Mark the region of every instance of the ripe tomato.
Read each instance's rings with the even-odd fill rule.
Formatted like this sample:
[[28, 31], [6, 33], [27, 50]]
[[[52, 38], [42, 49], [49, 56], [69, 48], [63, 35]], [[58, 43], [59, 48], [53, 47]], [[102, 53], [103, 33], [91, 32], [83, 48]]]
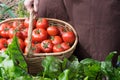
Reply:
[[[27, 29], [29, 26], [29, 18], [26, 18], [24, 21], [24, 25]], [[37, 26], [36, 25], [36, 19], [34, 19], [33, 22], [33, 27]]]
[[37, 28], [33, 30], [32, 36], [33, 42], [40, 42], [48, 38], [48, 34], [46, 30], [41, 28]]
[[64, 51], [64, 50], [61, 45], [62, 44], [57, 44], [53, 46], [53, 52], [60, 52]]
[[41, 28], [46, 29], [48, 27], [48, 23], [47, 19], [43, 18], [42, 19], [38, 19], [36, 25], [37, 28]]
[[67, 43], [73, 44], [75, 40], [75, 35], [72, 31], [68, 31], [63, 34], [62, 35], [63, 41], [65, 42], [69, 42]]
[[51, 36], [52, 43], [55, 44], [59, 44], [63, 42], [62, 38], [59, 36]]
[[25, 26], [24, 25], [23, 21], [13, 21], [12, 26], [14, 28], [21, 29]]
[[24, 51], [25, 45], [23, 40], [19, 38], [18, 41], [18, 42], [22, 51], [23, 49]]
[[32, 51], [35, 53], [40, 53], [41, 52], [41, 48], [40, 45], [42, 44], [38, 43], [33, 46], [32, 47]]
[[24, 43], [26, 47], [28, 43], [28, 38], [25, 38]]
[[28, 37], [28, 28], [22, 28], [21, 31], [23, 38], [24, 39]]
[[64, 34], [64, 32], [66, 32], [65, 28], [61, 26], [59, 26], [58, 29], [60, 33], [60, 35]]
[[51, 40], [45, 40], [41, 42], [41, 50], [44, 52], [48, 53], [52, 52], [53, 48], [53, 44]]
[[[24, 43], [26, 47], [28, 44], [28, 38], [25, 38]], [[32, 39], [32, 43], [35, 44], [36, 44], [38, 43], [34, 43]]]
[[65, 42], [61, 43], [62, 48], [65, 50], [69, 49], [70, 47], [69, 43]]
[[8, 48], [6, 47], [8, 46], [6, 38], [0, 38], [0, 50], [4, 48]]
[[4, 52], [6, 49], [7, 48], [2, 48], [0, 51]]
[[55, 36], [59, 34], [59, 30], [58, 30], [57, 26], [49, 26], [47, 29], [48, 34], [51, 36]]
[[[35, 54], [37, 54], [41, 52], [40, 45], [40, 43], [36, 44], [32, 44], [32, 52]], [[26, 46], [25, 49], [24, 53], [26, 54], [28, 51]]]
[[15, 35], [20, 38], [23, 39], [23, 36], [20, 30], [18, 29], [11, 28], [9, 31], [9, 37], [12, 38], [13, 38], [14, 34]]
[[11, 27], [9, 24], [5, 23], [4, 23], [0, 25], [0, 35], [5, 38], [8, 38], [9, 36], [9, 30]]

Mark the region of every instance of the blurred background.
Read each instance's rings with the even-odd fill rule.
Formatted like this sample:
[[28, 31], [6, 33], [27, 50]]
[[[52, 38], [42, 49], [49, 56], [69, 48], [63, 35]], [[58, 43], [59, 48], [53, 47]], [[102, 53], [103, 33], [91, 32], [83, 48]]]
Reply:
[[26, 17], [28, 14], [24, 7], [24, 3], [23, 5], [24, 0], [0, 0], [0, 21], [5, 20], [7, 18], [11, 18], [22, 17]]

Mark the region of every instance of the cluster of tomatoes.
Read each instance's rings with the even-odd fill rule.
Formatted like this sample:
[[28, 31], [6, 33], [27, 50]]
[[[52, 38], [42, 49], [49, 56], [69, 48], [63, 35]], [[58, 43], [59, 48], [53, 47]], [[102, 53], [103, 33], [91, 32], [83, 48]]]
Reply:
[[[73, 31], [68, 29], [63, 26], [59, 26], [52, 24], [50, 26], [50, 22], [45, 18], [40, 18], [42, 19], [36, 19], [38, 20], [34, 19], [33, 22], [33, 28], [34, 26], [32, 33], [32, 51], [37, 54], [38, 53], [46, 53], [57, 52], [61, 52], [66, 50], [70, 48], [74, 42], [75, 40], [75, 35]], [[2, 23], [0, 26], [0, 50], [3, 50], [3, 52], [12, 41], [13, 36], [16, 35], [18, 37], [18, 41], [21, 49], [23, 52], [24, 53], [28, 52], [26, 47], [28, 42], [27, 38], [28, 40], [28, 35], [29, 19], [27, 18], [24, 20], [16, 20], [9, 23]]]

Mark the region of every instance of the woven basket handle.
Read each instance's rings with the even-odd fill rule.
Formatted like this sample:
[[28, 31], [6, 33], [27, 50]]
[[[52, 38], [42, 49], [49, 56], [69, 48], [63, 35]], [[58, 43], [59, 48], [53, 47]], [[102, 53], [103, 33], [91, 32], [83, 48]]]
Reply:
[[32, 57], [33, 54], [32, 49], [32, 36], [33, 24], [34, 12], [32, 9], [30, 12], [29, 22], [28, 35], [28, 40], [27, 51], [28, 49], [27, 53], [27, 57]]

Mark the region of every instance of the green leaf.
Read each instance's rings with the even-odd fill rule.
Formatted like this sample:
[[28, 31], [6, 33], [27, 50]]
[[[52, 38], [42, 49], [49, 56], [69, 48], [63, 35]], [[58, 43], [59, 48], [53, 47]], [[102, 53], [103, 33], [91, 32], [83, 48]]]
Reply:
[[33, 77], [33, 80], [53, 80], [53, 79], [41, 77], [39, 76], [35, 76], [37, 77]]
[[102, 61], [101, 64], [101, 69], [104, 74], [104, 75], [108, 75], [112, 73], [113, 69], [112, 63], [108, 61]]
[[117, 62], [120, 62], [120, 56], [119, 54]]
[[19, 77], [17, 77], [13, 80], [36, 80], [38, 79], [33, 79], [31, 76], [27, 75], [25, 75], [27, 76], [23, 75]]
[[80, 65], [78, 59], [75, 58], [70, 64], [69, 62], [68, 68], [70, 71], [69, 75], [70, 73], [69, 79], [73, 80], [76, 76], [77, 78], [77, 74], [79, 74], [80, 67], [79, 69]]
[[71, 80], [69, 78], [69, 74], [70, 70], [68, 69], [67, 68], [64, 72], [59, 75], [58, 80]]
[[0, 68], [1, 72], [0, 75], [1, 73], [0, 77], [4, 79], [8, 79], [11, 80], [13, 77], [14, 74], [15, 76], [14, 71], [15, 69], [13, 61], [9, 58], [9, 56], [4, 53], [1, 53], [0, 56], [5, 58], [4, 59], [0, 64]]
[[81, 66], [82, 64], [82, 69], [84, 70], [83, 74], [85, 75], [83, 76], [88, 76], [89, 78], [89, 80], [101, 80], [102, 76], [101, 67], [101, 63], [99, 61], [92, 59], [87, 58], [85, 59], [80, 61]]
[[112, 52], [111, 51], [107, 57], [106, 57], [105, 61], [112, 61], [113, 56], [118, 53], [115, 51]]
[[14, 62], [14, 64], [18, 66], [27, 72], [27, 65], [25, 59], [21, 50], [18, 42], [18, 38], [15, 36], [14, 36], [11, 44], [9, 45], [8, 46], [7, 50], [6, 51], [6, 55], [7, 53]]
[[47, 56], [42, 62], [42, 65], [44, 69], [44, 73], [45, 75], [50, 77], [51, 78], [57, 78], [58, 76], [62, 71], [61, 66], [61, 60], [55, 57], [51, 56]]
[[89, 77], [87, 76], [83, 79], [85, 80], [89, 80]]
[[71, 62], [69, 60], [65, 58], [62, 62], [62, 70], [64, 70], [68, 67], [66, 66]]
[[[25, 71], [20, 68], [22, 67], [20, 67], [13, 63], [15, 62], [9, 57], [11, 56], [9, 56], [3, 52], [0, 54], [0, 58], [1, 57], [5, 59], [1, 61], [0, 66], [0, 78], [1, 78], [0, 80], [2, 80], [2, 79], [5, 80], [15, 80], [15, 78], [17, 78], [21, 76], [24, 75], [26, 77], [29, 75], [27, 74], [22, 71]], [[26, 80], [25, 78], [24, 80]], [[30, 77], [31, 76], [29, 76], [29, 77]], [[18, 80], [19, 79], [17, 79], [17, 80]], [[22, 78], [22, 80], [23, 80], [23, 79]], [[29, 78], [29, 80], [30, 80], [30, 79]]]
[[16, 16], [13, 12], [12, 9], [14, 6], [9, 7], [5, 4], [0, 4], [0, 5], [3, 9], [3, 12], [2, 10], [0, 14], [3, 14], [8, 13], [10, 17], [11, 16], [13, 18], [17, 17]]
[[118, 67], [120, 67], [120, 56], [119, 54], [116, 65]]
[[4, 54], [2, 53], [4, 52], [0, 52], [0, 56], [1, 54], [0, 59], [0, 63], [2, 63], [7, 56]]

